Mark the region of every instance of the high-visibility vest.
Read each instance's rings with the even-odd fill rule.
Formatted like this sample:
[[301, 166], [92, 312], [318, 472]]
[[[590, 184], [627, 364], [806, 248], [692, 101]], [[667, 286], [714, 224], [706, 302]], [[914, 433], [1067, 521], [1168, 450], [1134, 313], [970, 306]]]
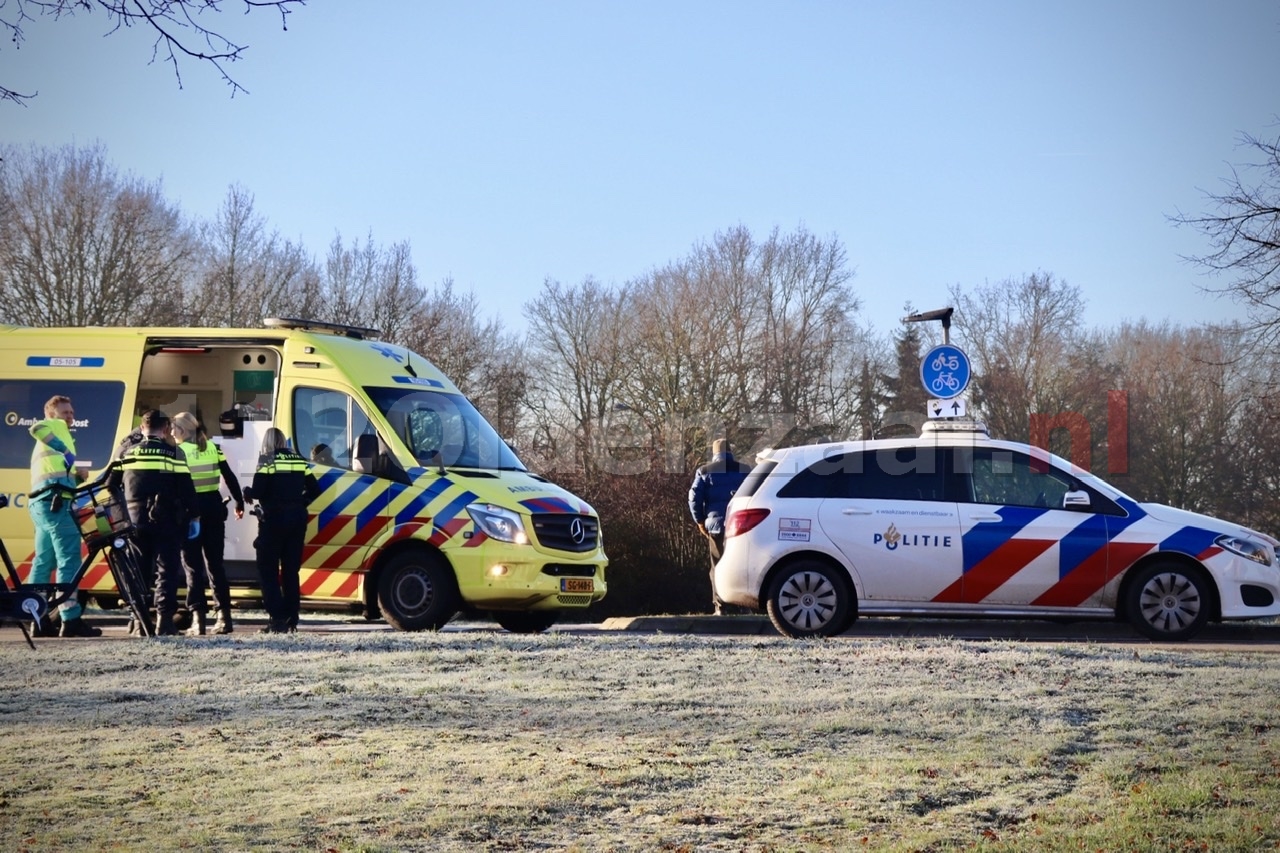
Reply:
[[180, 446], [185, 456], [192, 478], [197, 493], [218, 492], [221, 476], [220, 466], [225, 459], [223, 452], [214, 442], [208, 440], [204, 451], [200, 451], [196, 442], [183, 442]]
[[[67, 468], [64, 453], [75, 453], [74, 442], [65, 420], [57, 418], [51, 418], [38, 421], [28, 431], [36, 441], [32, 452], [30, 468], [31, 478], [31, 493], [56, 482], [74, 489], [75, 482]], [[65, 449], [59, 450], [58, 445]]]

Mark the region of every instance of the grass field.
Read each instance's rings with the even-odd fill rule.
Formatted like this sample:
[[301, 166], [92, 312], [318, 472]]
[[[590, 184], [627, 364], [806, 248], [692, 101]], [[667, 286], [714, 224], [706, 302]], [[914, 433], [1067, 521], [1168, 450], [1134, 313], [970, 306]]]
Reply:
[[1280, 672], [1275, 655], [1110, 646], [855, 638], [809, 644], [768, 637], [737, 638], [566, 632], [527, 637], [481, 630], [431, 634], [313, 634], [134, 641], [43, 641], [35, 652], [17, 642], [0, 643], [0, 850], [689, 850], [1259, 850], [1280, 847]]

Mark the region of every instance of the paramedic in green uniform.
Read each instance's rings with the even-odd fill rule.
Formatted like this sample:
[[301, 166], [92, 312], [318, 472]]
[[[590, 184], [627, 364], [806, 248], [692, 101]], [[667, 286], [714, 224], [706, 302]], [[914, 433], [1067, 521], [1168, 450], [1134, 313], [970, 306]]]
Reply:
[[[74, 420], [74, 411], [70, 397], [57, 395], [44, 404], [45, 419], [35, 422], [29, 431], [35, 442], [31, 458], [31, 488], [28, 494], [28, 509], [32, 518], [35, 535], [35, 551], [29, 579], [32, 584], [48, 584], [56, 565], [56, 583], [63, 584], [72, 582], [81, 562], [81, 535], [72, 513], [74, 490], [86, 474], [75, 467], [75, 445], [70, 430]], [[96, 637], [102, 631], [83, 622], [81, 605], [73, 595], [59, 607], [62, 622], [59, 637]], [[41, 626], [36, 624], [35, 633], [42, 634]]]

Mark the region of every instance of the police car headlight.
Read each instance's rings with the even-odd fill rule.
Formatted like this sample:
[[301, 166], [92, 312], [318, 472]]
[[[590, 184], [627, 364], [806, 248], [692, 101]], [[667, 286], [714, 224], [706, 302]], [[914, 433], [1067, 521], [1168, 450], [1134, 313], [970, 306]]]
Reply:
[[1271, 548], [1264, 542], [1253, 538], [1241, 535], [1222, 535], [1215, 540], [1215, 544], [1227, 551], [1252, 561], [1265, 565], [1274, 565], [1274, 555]]
[[476, 503], [468, 506], [467, 511], [476, 526], [492, 539], [519, 544], [528, 544], [529, 540], [521, 517], [513, 511], [496, 505]]

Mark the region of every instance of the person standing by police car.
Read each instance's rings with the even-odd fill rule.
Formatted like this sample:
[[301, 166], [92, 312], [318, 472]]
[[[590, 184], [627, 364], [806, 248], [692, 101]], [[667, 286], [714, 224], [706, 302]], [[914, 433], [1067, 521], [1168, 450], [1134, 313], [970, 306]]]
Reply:
[[143, 414], [140, 426], [143, 440], [125, 451], [113, 476], [121, 480], [129, 514], [135, 529], [134, 539], [140, 551], [140, 566], [155, 565], [155, 608], [157, 616], [156, 635], [171, 636], [178, 634], [174, 621], [177, 604], [177, 591], [182, 575], [181, 551], [184, 540], [198, 538], [200, 530], [199, 511], [194, 485], [182, 451], [170, 441], [171, 423], [167, 415], [156, 409]]
[[318, 487], [305, 459], [290, 448], [283, 432], [273, 426], [265, 432], [259, 463], [250, 488], [245, 494], [246, 500], [256, 501], [261, 509], [258, 536], [254, 544], [264, 607], [271, 619], [262, 633], [288, 633], [296, 630], [300, 608], [300, 571], [308, 519], [307, 506], [318, 493]]
[[727, 439], [720, 438], [713, 441], [711, 461], [697, 469], [688, 496], [688, 503], [691, 514], [700, 531], [708, 540], [711, 567], [710, 571], [714, 614], [721, 615], [723, 604], [716, 594], [714, 580], [715, 566], [723, 553], [725, 512], [729, 501], [751, 470], [751, 465], [740, 463], [733, 456]]
[[[27, 501], [35, 532], [34, 553], [29, 578], [31, 584], [48, 584], [52, 574], [58, 584], [69, 584], [74, 577], [81, 561], [81, 535], [72, 513], [75, 488], [87, 473], [75, 467], [75, 443], [70, 431], [74, 421], [74, 411], [70, 397], [57, 394], [44, 404], [44, 419], [35, 422], [28, 430], [35, 442], [31, 458], [31, 485]], [[59, 607], [62, 624], [58, 634], [63, 637], [93, 637], [101, 635], [101, 630], [83, 623], [81, 606], [73, 595]], [[45, 635], [45, 627], [37, 622], [32, 631], [37, 636]]]
[[229, 634], [233, 629], [229, 584], [224, 565], [226, 521], [228, 510], [219, 490], [220, 482], [225, 482], [235, 504], [236, 519], [244, 518], [244, 500], [239, 483], [219, 446], [211, 441], [195, 416], [189, 412], [180, 412], [172, 418], [172, 433], [185, 457], [195, 490], [199, 507], [200, 532], [198, 538], [184, 542], [182, 556], [187, 586], [187, 606], [193, 615], [192, 635], [204, 635], [208, 629], [206, 588], [211, 586], [218, 615], [211, 630], [215, 634]]

